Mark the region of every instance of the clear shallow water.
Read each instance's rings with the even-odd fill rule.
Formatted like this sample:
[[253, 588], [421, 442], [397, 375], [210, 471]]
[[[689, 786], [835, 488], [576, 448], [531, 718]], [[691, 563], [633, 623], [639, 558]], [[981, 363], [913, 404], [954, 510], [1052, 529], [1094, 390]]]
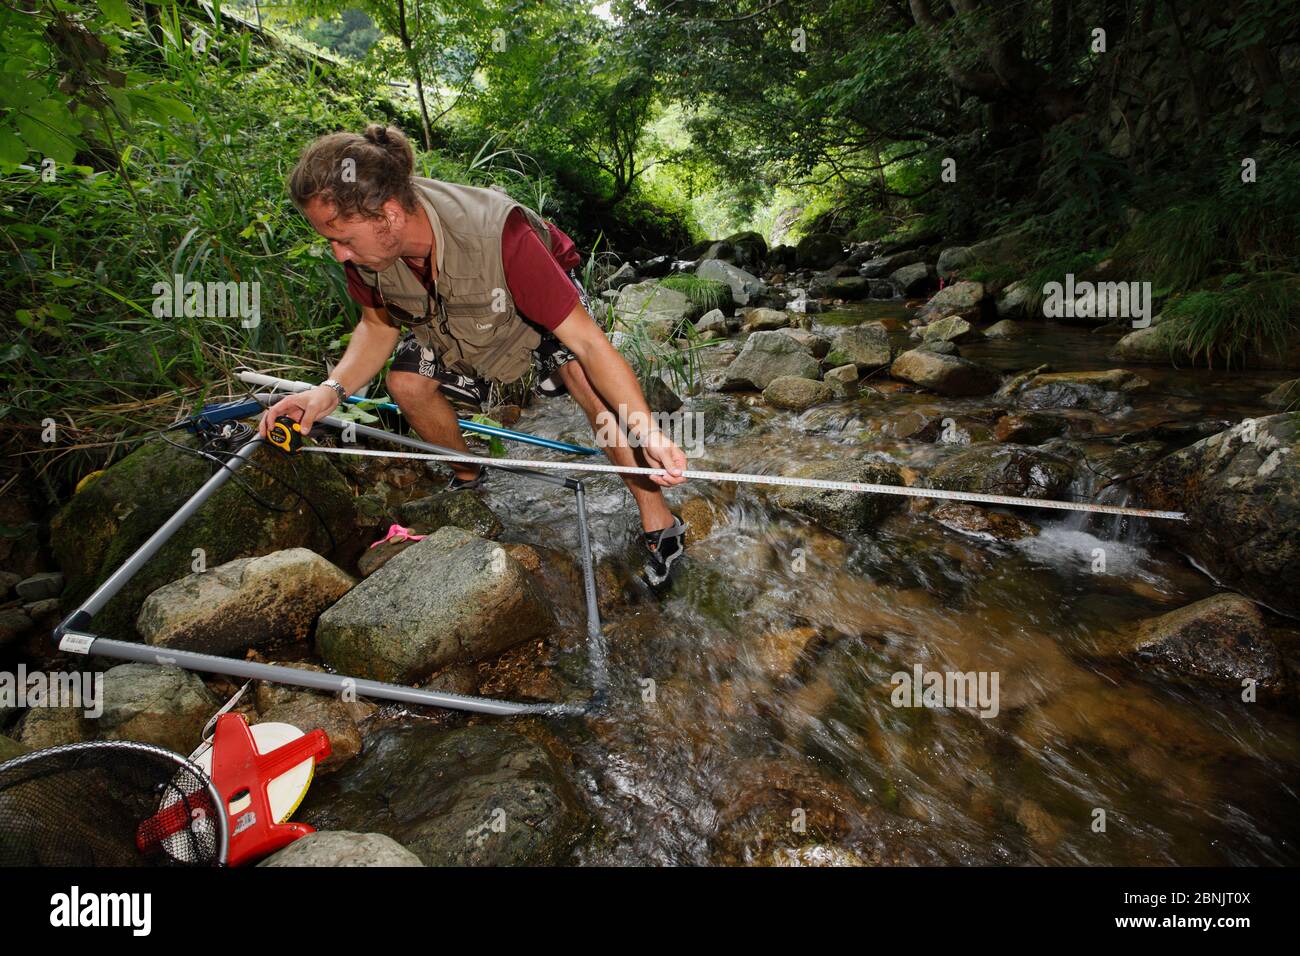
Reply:
[[[819, 843], [873, 862], [1150, 864], [1297, 863], [1299, 724], [1290, 714], [1223, 694], [1157, 682], [1101, 656], [1107, 632], [1126, 622], [1167, 611], [1214, 593], [1214, 585], [1140, 524], [1021, 513], [1043, 532], [1012, 544], [961, 535], [906, 507], [869, 534], [842, 539], [772, 505], [762, 487], [688, 484], [669, 494], [673, 506], [701, 497], [712, 508], [712, 531], [693, 543], [677, 586], [667, 600], [633, 599], [606, 614], [615, 690], [609, 714], [586, 724], [537, 724], [572, 760], [571, 771], [596, 814], [600, 831], [576, 853], [585, 863], [765, 863], [784, 848]], [[958, 448], [896, 437], [890, 430], [908, 415], [986, 415], [996, 399], [951, 401], [886, 388], [868, 397], [795, 414], [769, 409], [744, 394], [704, 394], [691, 403], [704, 411], [712, 432], [697, 467], [779, 473], [788, 463], [876, 454], [922, 472]], [[1264, 414], [1256, 399], [1285, 376], [1141, 369], [1152, 384], [1123, 415], [1077, 415], [1094, 438], [1166, 422]], [[1009, 371], [1049, 362], [1059, 370], [1113, 368], [1105, 356], [1112, 340], [1078, 329], [1038, 327], [1021, 340], [965, 346], [963, 354]], [[893, 706], [891, 674], [922, 669], [997, 672], [999, 713]], [[494, 482], [487, 501], [507, 524], [507, 538], [577, 549], [568, 496], [537, 492], [532, 483]], [[589, 482], [591, 527], [598, 557], [625, 566], [639, 523], [620, 481], [606, 475]], [[526, 409], [520, 429], [587, 443], [591, 436], [576, 405], [561, 399]], [[1093, 494], [1098, 480], [1086, 475], [1074, 493]], [[1105, 573], [1094, 570], [1098, 548], [1106, 555]], [[1095, 832], [1098, 811], [1105, 811], [1106, 832]]]

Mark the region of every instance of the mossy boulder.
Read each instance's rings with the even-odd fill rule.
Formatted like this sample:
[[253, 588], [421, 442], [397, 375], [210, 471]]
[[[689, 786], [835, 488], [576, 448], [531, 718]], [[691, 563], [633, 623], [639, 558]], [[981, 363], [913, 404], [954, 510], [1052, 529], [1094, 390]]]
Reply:
[[[136, 640], [135, 622], [144, 599], [152, 592], [195, 571], [199, 548], [206, 567], [295, 547], [305, 547], [348, 567], [364, 544], [358, 532], [353, 488], [325, 455], [302, 455], [292, 458], [265, 444], [254, 452], [250, 462], [213, 494], [94, 617], [93, 631], [101, 636]], [[62, 597], [64, 609], [75, 607], [128, 558], [215, 472], [216, 464], [161, 441], [149, 441], [107, 470], [98, 480], [73, 497], [51, 520], [51, 548], [67, 582]], [[256, 502], [238, 481], [264, 500], [286, 509], [274, 510]], [[194, 448], [195, 437], [187, 435], [170, 440]], [[298, 488], [316, 509], [301, 500], [290, 488]]]

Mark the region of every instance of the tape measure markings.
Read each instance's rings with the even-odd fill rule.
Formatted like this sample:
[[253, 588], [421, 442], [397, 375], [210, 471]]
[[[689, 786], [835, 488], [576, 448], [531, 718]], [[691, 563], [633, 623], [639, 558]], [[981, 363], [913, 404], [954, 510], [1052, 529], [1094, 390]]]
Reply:
[[[836, 480], [707, 471], [684, 470], [683, 475], [689, 479], [759, 484], [958, 501], [987, 504], [1177, 520], [1186, 520], [1185, 513], [1091, 503], [1053, 500], [940, 489], [863, 483]], [[484, 457], [471, 455], [454, 455], [316, 446], [303, 446], [299, 451], [425, 460], [453, 463], [479, 464], [495, 467], [511, 467], [654, 476], [667, 476], [665, 469], [585, 463]]]

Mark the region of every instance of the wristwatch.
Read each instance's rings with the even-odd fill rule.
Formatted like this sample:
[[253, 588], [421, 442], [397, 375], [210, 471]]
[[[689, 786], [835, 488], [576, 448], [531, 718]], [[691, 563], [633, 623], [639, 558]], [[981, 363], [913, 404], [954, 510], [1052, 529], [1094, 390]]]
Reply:
[[346, 399], [348, 394], [344, 386], [336, 380], [330, 378], [319, 384], [332, 388], [337, 393], [339, 404], [343, 403]]

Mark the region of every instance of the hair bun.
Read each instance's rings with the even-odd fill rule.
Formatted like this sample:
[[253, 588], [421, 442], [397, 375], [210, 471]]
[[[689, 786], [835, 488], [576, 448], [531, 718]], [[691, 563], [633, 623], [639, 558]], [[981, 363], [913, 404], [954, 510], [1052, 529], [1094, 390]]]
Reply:
[[363, 134], [364, 139], [384, 151], [398, 167], [398, 174], [409, 177], [414, 172], [414, 151], [407, 137], [397, 127], [376, 123], [372, 123], [367, 126]]

